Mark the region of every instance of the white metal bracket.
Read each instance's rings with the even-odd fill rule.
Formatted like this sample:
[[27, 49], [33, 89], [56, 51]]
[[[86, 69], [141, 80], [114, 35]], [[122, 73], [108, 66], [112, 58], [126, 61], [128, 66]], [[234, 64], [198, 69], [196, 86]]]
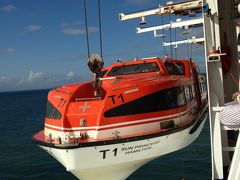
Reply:
[[194, 44], [198, 43], [199, 44], [203, 44], [205, 40], [204, 38], [199, 38], [193, 37], [190, 39], [184, 40], [172, 42], [163, 42], [163, 46], [171, 46], [176, 45], [174, 46], [181, 44]]
[[154, 31], [154, 32], [158, 30], [167, 29], [181, 28], [185, 29], [192, 26], [198, 25], [202, 25], [203, 23], [203, 18], [199, 18], [195, 19], [187, 20], [182, 21], [178, 19], [176, 22], [170, 22], [169, 24], [159, 25], [161, 26], [156, 26], [145, 28], [136, 28], [136, 33], [143, 33], [147, 32]]

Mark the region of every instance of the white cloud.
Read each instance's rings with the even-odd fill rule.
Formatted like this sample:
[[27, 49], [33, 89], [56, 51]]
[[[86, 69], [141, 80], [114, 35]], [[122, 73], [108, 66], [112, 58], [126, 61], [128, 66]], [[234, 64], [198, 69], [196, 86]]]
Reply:
[[85, 30], [84, 29], [76, 28], [63, 28], [62, 31], [64, 34], [69, 35], [80, 35], [85, 34]]
[[0, 83], [5, 83], [9, 81], [11, 79], [9, 77], [1, 76], [0, 77]]
[[30, 71], [30, 72], [26, 80], [26, 82], [27, 82], [31, 83], [36, 82], [43, 79], [45, 75], [43, 72], [36, 72]]
[[7, 5], [1, 8], [2, 11], [5, 12], [11, 12], [17, 9], [16, 8], [16, 7], [10, 4], [8, 5]]
[[50, 74], [43, 72], [35, 72], [31, 70], [26, 77], [20, 78], [9, 77], [0, 75], [0, 91], [11, 91], [22, 90], [41, 89], [52, 88], [63, 85], [78, 82], [84, 80], [86, 80], [90, 78], [90, 74], [86, 73], [78, 74], [72, 71], [67, 72], [69, 73], [61, 74]]
[[66, 22], [62, 22], [60, 26], [63, 27], [70, 27], [75, 26], [82, 25], [82, 22], [80, 20], [76, 20], [74, 21]]
[[[61, 30], [61, 32], [65, 34], [65, 35], [69, 35], [74, 36], [82, 35], [86, 34], [86, 29], [81, 27], [82, 23], [80, 20], [74, 20], [76, 21], [62, 22], [60, 26]], [[88, 27], [88, 29], [89, 33], [98, 32], [99, 30], [99, 28], [98, 27], [90, 26], [92, 27]]]
[[[81, 28], [69, 27], [67, 28], [63, 28], [62, 31], [64, 34], [69, 35], [75, 36], [78, 35], [82, 35], [86, 34], [86, 30]], [[89, 33], [98, 32], [99, 30], [99, 28], [97, 27], [89, 27], [88, 29]]]
[[2, 50], [4, 55], [9, 56], [13, 54], [14, 53], [14, 49], [12, 48], [6, 48]]
[[19, 81], [19, 79], [10, 77], [2, 76], [0, 76], [0, 91], [14, 91], [16, 89], [17, 85], [17, 84]]
[[99, 28], [97, 27], [90, 27], [88, 28], [89, 32], [98, 32], [99, 30]]
[[69, 72], [68, 72], [66, 76], [67, 76], [67, 79], [72, 79], [75, 75], [76, 74], [72, 71], [71, 71]]
[[135, 5], [144, 5], [150, 3], [150, 0], [125, 0], [125, 3]]
[[35, 25], [29, 25], [24, 28], [25, 30], [25, 32], [35, 32], [40, 30], [44, 27], [41, 25], [33, 24]]
[[31, 84], [36, 84], [41, 82], [47, 75], [45, 73], [41, 72], [34, 72], [31, 70], [26, 78], [19, 79], [17, 84], [20, 86], [25, 86]]

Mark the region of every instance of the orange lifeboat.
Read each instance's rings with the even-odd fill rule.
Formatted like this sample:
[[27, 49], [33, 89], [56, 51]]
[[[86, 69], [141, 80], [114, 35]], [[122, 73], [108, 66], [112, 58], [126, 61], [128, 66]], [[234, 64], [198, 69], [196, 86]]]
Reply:
[[[160, 156], [180, 149], [191, 143], [200, 133], [207, 115], [207, 95], [205, 85], [205, 78], [199, 74], [198, 69], [196, 64], [189, 60], [180, 60], [168, 59], [164, 61], [158, 58], [150, 58], [137, 60], [130, 62], [119, 62], [108, 67], [102, 69], [100, 76], [100, 91], [97, 97], [94, 91], [94, 82], [92, 81], [63, 86], [49, 92], [46, 113], [44, 130], [33, 136], [33, 140], [41, 147], [50, 153], [78, 178], [89, 179], [110, 179], [118, 177], [123, 178], [127, 177], [138, 168], [149, 161]], [[100, 170], [104, 167], [104, 171]]]

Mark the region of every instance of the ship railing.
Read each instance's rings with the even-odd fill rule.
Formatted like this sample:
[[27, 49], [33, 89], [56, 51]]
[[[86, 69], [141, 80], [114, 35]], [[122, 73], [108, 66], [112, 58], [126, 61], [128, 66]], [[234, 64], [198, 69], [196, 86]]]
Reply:
[[[240, 159], [240, 139], [239, 128], [238, 130], [238, 134], [237, 141], [235, 147], [233, 146], [224, 146], [222, 147], [222, 151], [228, 152], [232, 151], [233, 153], [233, 157], [232, 157], [228, 171], [229, 171], [228, 178], [228, 180], [231, 180], [240, 179], [240, 165], [239, 167]], [[212, 111], [215, 112], [216, 112], [216, 119], [218, 119], [219, 120], [214, 122], [217, 123], [219, 123], [221, 126], [221, 130], [225, 130], [225, 133], [228, 130], [234, 130], [230, 128], [221, 124], [219, 116], [221, 111], [226, 107], [222, 106], [219, 106], [221, 107], [212, 107]], [[238, 129], [233, 129], [236, 130]]]

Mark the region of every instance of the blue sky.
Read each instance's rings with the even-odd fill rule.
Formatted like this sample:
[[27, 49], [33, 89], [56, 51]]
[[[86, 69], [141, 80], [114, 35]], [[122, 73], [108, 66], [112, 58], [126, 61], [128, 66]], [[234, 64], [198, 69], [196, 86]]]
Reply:
[[[39, 1], [35, 0], [0, 0], [0, 21], [1, 25], [0, 32], [0, 91], [9, 91], [50, 88], [65, 84], [81, 81], [92, 78], [87, 66], [87, 55], [83, 0], [43, 0]], [[127, 13], [157, 7], [161, 4], [165, 4], [166, 0], [101, 0], [102, 22], [103, 56], [106, 66], [111, 64], [119, 59], [124, 60], [133, 60], [136, 56], [140, 58], [154, 56], [162, 57], [163, 53], [163, 48], [161, 45], [162, 39], [153, 37], [153, 33], [135, 34], [135, 28], [138, 27], [139, 19], [122, 22], [118, 21], [118, 13], [122, 12]], [[100, 53], [99, 46], [99, 32], [98, 21], [97, 0], [87, 0], [90, 49], [90, 53]], [[203, 47], [196, 45], [192, 45], [192, 52], [194, 61], [198, 63], [202, 73], [204, 70]], [[146, 27], [162, 24], [162, 17], [148, 17]], [[188, 57], [185, 44], [177, 48], [177, 54], [179, 58]], [[202, 36], [202, 31], [198, 29], [188, 36]], [[177, 39], [184, 38], [180, 31], [177, 31]], [[169, 22], [169, 17], [164, 17], [164, 23]], [[170, 48], [167, 48], [167, 52], [170, 52]], [[173, 21], [175, 17], [170, 17]]]

